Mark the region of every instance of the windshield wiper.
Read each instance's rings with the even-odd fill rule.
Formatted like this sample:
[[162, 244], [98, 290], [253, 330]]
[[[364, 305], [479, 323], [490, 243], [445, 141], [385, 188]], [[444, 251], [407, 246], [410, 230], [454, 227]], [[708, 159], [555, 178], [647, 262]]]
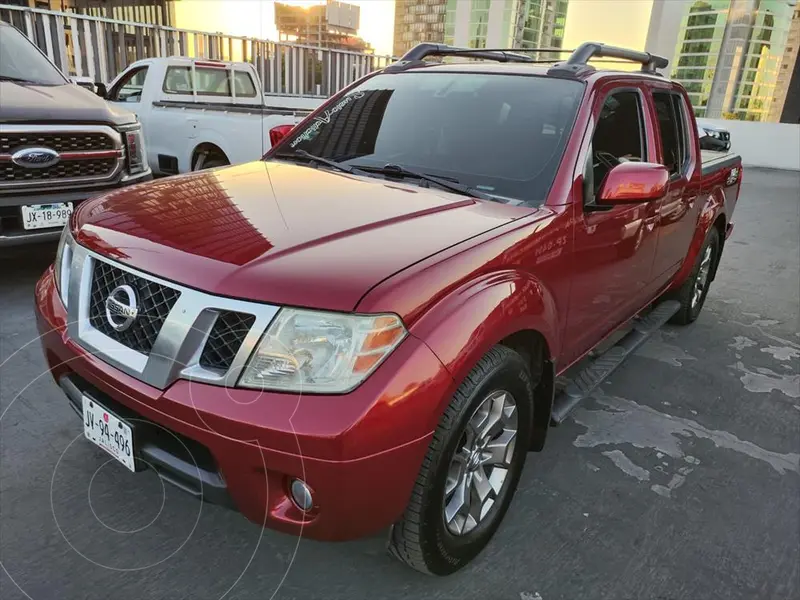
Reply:
[[10, 76], [4, 75], [0, 75], [0, 81], [8, 81], [18, 83], [22, 83], [35, 84], [36, 82], [28, 79]]
[[317, 162], [349, 174], [354, 174], [356, 170], [352, 167], [339, 162], [312, 154], [304, 150], [300, 149], [295, 151], [292, 153], [286, 153], [276, 154], [275, 158], [291, 159], [298, 157], [309, 159], [310, 161]]
[[392, 177], [409, 177], [424, 180], [438, 185], [451, 191], [462, 195], [485, 200], [493, 200], [492, 196], [464, 184], [413, 170], [408, 169], [396, 164], [390, 163], [382, 167], [363, 166], [355, 165], [356, 169], [370, 173], [374, 173], [383, 174]]

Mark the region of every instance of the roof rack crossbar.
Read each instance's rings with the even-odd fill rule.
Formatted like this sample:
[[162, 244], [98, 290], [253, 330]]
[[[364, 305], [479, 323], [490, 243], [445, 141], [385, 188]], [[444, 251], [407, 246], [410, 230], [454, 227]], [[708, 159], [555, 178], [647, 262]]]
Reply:
[[485, 48], [477, 49], [456, 47], [443, 44], [429, 43], [420, 43], [406, 52], [400, 60], [400, 62], [420, 61], [429, 56], [458, 56], [505, 62], [534, 62], [533, 58], [522, 53], [536, 52], [551, 53], [567, 53], [572, 51], [558, 48], [513, 48], [509, 49], [501, 48]]
[[477, 49], [456, 47], [444, 44], [424, 42], [416, 45], [405, 53], [400, 60], [386, 68], [391, 71], [426, 65], [423, 60], [430, 56], [458, 56], [503, 62], [538, 63], [553, 63], [527, 55], [531, 53], [559, 54], [571, 53], [566, 61], [555, 64], [547, 73], [558, 76], [573, 77], [582, 73], [594, 71], [594, 67], [588, 64], [591, 59], [608, 58], [639, 63], [642, 65], [642, 72], [659, 75], [656, 70], [666, 68], [669, 63], [667, 58], [647, 52], [612, 46], [596, 42], [585, 42], [574, 50], [548, 47], [536, 48], [483, 48]]
[[596, 58], [613, 58], [635, 62], [642, 64], [642, 72], [656, 73], [656, 70], [666, 68], [669, 63], [667, 58], [647, 52], [611, 46], [596, 42], [585, 42], [578, 47], [565, 62], [558, 65], [554, 68], [568, 69], [575, 71], [587, 66], [589, 60]]

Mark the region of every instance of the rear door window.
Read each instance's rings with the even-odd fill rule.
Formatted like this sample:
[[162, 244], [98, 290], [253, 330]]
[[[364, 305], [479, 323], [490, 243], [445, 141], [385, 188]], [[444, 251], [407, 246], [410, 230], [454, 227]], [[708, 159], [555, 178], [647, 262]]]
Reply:
[[163, 87], [163, 91], [167, 93], [192, 95], [192, 80], [190, 67], [176, 66], [172, 66], [167, 69]]
[[[195, 81], [192, 80], [192, 67], [172, 66], [167, 69], [163, 87], [164, 93], [181, 94], [192, 94], [195, 87], [197, 95], [226, 96], [231, 96], [230, 77], [230, 70], [223, 68], [195, 67]], [[252, 91], [251, 97], [255, 95], [254, 85]]]
[[230, 73], [228, 69], [200, 67], [196, 67], [195, 72], [197, 80], [196, 84], [197, 88], [197, 94], [204, 95], [231, 96], [230, 77]]
[[243, 71], [234, 71], [234, 88], [236, 93], [236, 97], [256, 97], [256, 87], [250, 74]]
[[667, 168], [672, 176], [679, 175], [683, 170], [689, 157], [687, 132], [685, 126], [685, 109], [682, 98], [676, 94], [672, 93], [654, 92], [653, 97], [657, 115], [661, 141], [662, 162]]

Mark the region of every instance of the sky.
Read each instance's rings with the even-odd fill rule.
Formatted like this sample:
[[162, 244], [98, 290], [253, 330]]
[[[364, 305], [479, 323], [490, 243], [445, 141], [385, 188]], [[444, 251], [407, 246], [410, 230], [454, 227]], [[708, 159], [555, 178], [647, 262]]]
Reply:
[[[567, 12], [563, 48], [574, 48], [584, 41], [596, 41], [637, 50], [644, 50], [647, 36], [651, 12], [654, 0], [570, 0]], [[631, 70], [641, 68], [636, 64], [615, 63], [614, 68]], [[595, 65], [603, 67], [602, 61], [597, 61]]]
[[[176, 11], [176, 27], [182, 28], [224, 33], [266, 39], [278, 39], [274, 21], [274, 0], [183, 0], [175, 3]], [[376, 54], [391, 54], [392, 48], [394, 17], [394, 0], [346, 0], [360, 7], [360, 29], [358, 34], [374, 47]], [[321, 2], [298, 0], [282, 0], [287, 4], [301, 5], [316, 4]]]
[[[650, 16], [654, 0], [569, 0], [564, 43], [564, 48], [575, 48], [581, 41], [593, 40], [643, 50]], [[278, 39], [274, 21], [274, 0], [183, 0], [175, 3], [177, 27], [205, 31], [218, 31], [229, 34], [270, 39]], [[391, 54], [394, 23], [394, 0], [346, 0], [361, 7], [361, 24], [359, 35], [373, 46], [377, 54]], [[319, 0], [282, 0], [286, 3], [298, 5], [319, 4]], [[471, 0], [458, 0], [466, 3]]]

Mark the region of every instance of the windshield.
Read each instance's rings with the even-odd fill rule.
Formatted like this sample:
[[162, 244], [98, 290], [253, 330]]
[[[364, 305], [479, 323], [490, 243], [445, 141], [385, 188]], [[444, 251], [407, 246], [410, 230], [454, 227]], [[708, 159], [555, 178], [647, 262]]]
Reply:
[[584, 85], [576, 81], [530, 76], [416, 71], [377, 75], [359, 85], [282, 141], [272, 155], [287, 156], [298, 150], [351, 166], [379, 168], [395, 165], [459, 182], [487, 194], [530, 205], [542, 204], [551, 186], [584, 89]]
[[44, 85], [63, 85], [68, 83], [60, 73], [23, 34], [13, 27], [5, 25], [0, 25], [0, 80], [9, 80]]

